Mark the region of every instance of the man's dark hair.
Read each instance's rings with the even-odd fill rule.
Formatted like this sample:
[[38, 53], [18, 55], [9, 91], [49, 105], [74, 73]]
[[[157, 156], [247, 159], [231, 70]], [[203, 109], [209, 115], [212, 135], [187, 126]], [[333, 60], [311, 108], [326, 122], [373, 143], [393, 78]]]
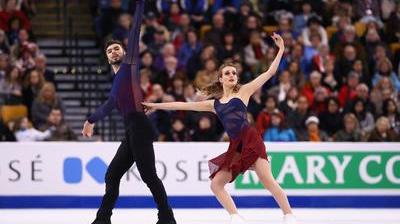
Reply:
[[105, 43], [104, 50], [105, 55], [107, 50], [107, 49], [110, 45], [117, 44], [121, 46], [124, 50], [124, 51], [126, 50], [124, 45], [121, 41], [112, 39], [110, 40], [109, 40]]

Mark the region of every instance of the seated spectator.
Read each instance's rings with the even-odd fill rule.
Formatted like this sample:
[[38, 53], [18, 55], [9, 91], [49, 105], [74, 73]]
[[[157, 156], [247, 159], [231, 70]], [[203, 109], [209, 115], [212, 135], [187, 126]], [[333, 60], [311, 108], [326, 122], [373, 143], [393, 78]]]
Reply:
[[177, 4], [178, 1], [179, 3], [179, 0], [172, 0], [168, 1], [162, 0], [156, 0], [157, 2], [157, 9], [159, 14], [169, 15], [167, 14], [170, 12], [172, 5]]
[[211, 7], [211, 11], [213, 14], [216, 13], [223, 11], [227, 11], [230, 12], [235, 13], [239, 10], [242, 0], [214, 0], [213, 4]]
[[309, 116], [305, 122], [305, 124], [307, 128], [307, 132], [303, 134], [299, 140], [302, 141], [308, 141], [315, 142], [328, 141], [329, 139], [327, 134], [323, 131], [319, 129], [319, 120], [318, 118], [314, 116]]
[[188, 61], [193, 55], [198, 54], [201, 50], [201, 44], [199, 40], [195, 31], [195, 30], [190, 29], [186, 34], [186, 36], [185, 41], [180, 49], [178, 54], [178, 58], [179, 68], [186, 68], [186, 65]]
[[121, 0], [114, 0], [112, 1], [108, 1], [106, 2], [111, 4], [107, 5], [106, 5], [100, 9], [100, 15], [96, 18], [95, 25], [96, 34], [102, 39], [106, 37], [108, 34], [112, 33], [113, 29], [118, 23], [119, 16], [120, 16], [123, 11], [122, 7], [122, 3]]
[[3, 82], [6, 76], [7, 72], [7, 70], [9, 67], [10, 66], [9, 55], [4, 53], [0, 53], [0, 82]]
[[40, 76], [43, 76], [46, 81], [49, 82], [53, 83], [55, 86], [55, 73], [47, 68], [47, 59], [45, 55], [43, 54], [38, 54], [35, 58], [35, 68], [37, 72], [38, 72]]
[[359, 98], [363, 100], [365, 102], [366, 110], [371, 112], [372, 114], [376, 114], [375, 110], [376, 111], [374, 103], [372, 103], [369, 97], [369, 89], [367, 85], [363, 83], [359, 83], [361, 84], [358, 84], [355, 90], [355, 96], [351, 101], [347, 101], [344, 108], [344, 112], [346, 113], [350, 111], [354, 100]]
[[290, 74], [290, 78], [292, 85], [294, 85], [298, 88], [303, 88], [305, 84], [305, 76], [302, 70], [298, 61], [292, 61], [288, 64], [288, 68], [287, 68]]
[[34, 59], [38, 53], [38, 47], [36, 44], [32, 43], [26, 43], [22, 45], [21, 51], [18, 59], [15, 63], [15, 67], [16, 65], [20, 71], [25, 72], [34, 68], [35, 68], [35, 61]]
[[191, 137], [192, 141], [216, 141], [218, 138], [218, 136], [215, 129], [215, 121], [213, 122], [211, 118], [206, 115], [202, 115], [204, 116], [201, 116], [197, 123], [197, 126], [194, 131]]
[[171, 86], [169, 90], [169, 92], [175, 99], [175, 101], [180, 101], [184, 102], [185, 101], [184, 92], [184, 81], [183, 77], [179, 76], [177, 76], [173, 78]]
[[153, 55], [149, 50], [145, 50], [140, 54], [141, 60], [140, 67], [141, 71], [142, 69], [146, 69], [150, 71], [151, 73], [151, 80], [157, 79], [156, 78], [157, 73], [158, 75], [159, 70], [155, 67], [153, 62], [154, 60]]
[[15, 66], [9, 68], [6, 74], [6, 78], [1, 81], [0, 79], [0, 103], [6, 104], [10, 105], [21, 104], [23, 103], [22, 90], [22, 77], [20, 71]]
[[168, 91], [172, 83], [172, 81], [177, 75], [178, 77], [180, 72], [178, 69], [178, 61], [175, 56], [170, 56], [166, 58], [165, 59], [165, 67], [157, 76], [155, 80], [152, 80], [152, 83], [157, 83], [161, 85], [162, 85], [163, 89], [164, 89]]
[[215, 75], [217, 70], [217, 64], [216, 60], [212, 59], [209, 59], [205, 61], [204, 69], [201, 70], [197, 72], [196, 77], [194, 81], [195, 86], [200, 89], [208, 85], [215, 79]]
[[370, 100], [373, 104], [375, 109], [375, 113], [377, 114], [381, 114], [382, 112], [382, 102], [387, 99], [392, 98], [396, 99], [397, 97], [397, 92], [398, 92], [393, 85], [391, 81], [388, 77], [382, 77], [379, 81], [373, 88], [370, 95]]
[[390, 123], [391, 129], [392, 129], [397, 133], [395, 134], [400, 134], [400, 114], [399, 107], [395, 100], [391, 98], [384, 100], [382, 107], [383, 107], [382, 110], [383, 111], [382, 115], [388, 118]]
[[194, 27], [199, 28], [205, 21], [205, 16], [206, 12], [208, 9], [209, 5], [208, 0], [199, 0], [195, 1], [189, 0], [181, 0], [181, 6], [184, 11], [189, 14], [190, 18], [191, 21]]
[[236, 42], [235, 36], [233, 32], [226, 32], [223, 36], [223, 43], [222, 45], [217, 47], [217, 51], [218, 59], [221, 61], [223, 61], [227, 59], [233, 59], [237, 53], [238, 54], [240, 52], [239, 47]]
[[261, 34], [257, 31], [252, 31], [250, 34], [250, 42], [244, 49], [245, 64], [251, 68], [254, 68], [259, 61], [266, 55], [268, 47], [264, 42], [261, 37]]
[[171, 42], [175, 47], [175, 49], [180, 50], [185, 41], [189, 41], [187, 39], [187, 33], [191, 30], [193, 30], [190, 19], [189, 15], [187, 13], [183, 13], [180, 17], [180, 20], [178, 25], [172, 30], [171, 31]]
[[328, 45], [328, 39], [327, 34], [325, 29], [321, 24], [320, 18], [316, 16], [311, 16], [307, 21], [307, 27], [305, 27], [302, 31], [302, 38], [305, 46], [312, 46], [312, 38], [311, 40], [312, 35], [317, 35], [313, 37], [319, 37], [320, 39], [320, 43], [324, 45]]
[[393, 85], [396, 89], [398, 91], [400, 91], [400, 80], [396, 73], [393, 71], [393, 67], [392, 64], [388, 58], [385, 58], [378, 62], [377, 67], [378, 65], [377, 69], [378, 69], [373, 78], [372, 82], [374, 86], [375, 86], [382, 77], [389, 77]]
[[331, 137], [342, 128], [343, 123], [342, 121], [343, 117], [340, 111], [340, 108], [338, 99], [334, 97], [330, 97], [326, 99], [326, 110], [319, 115], [320, 124], [321, 130], [325, 131], [328, 135], [330, 137]]
[[23, 100], [24, 104], [28, 107], [28, 112], [30, 119], [32, 115], [31, 113], [31, 109], [34, 99], [36, 99], [39, 93], [45, 82], [44, 77], [40, 75], [37, 71], [38, 70], [30, 70], [26, 76], [23, 85], [23, 91], [22, 89], [23, 96]]
[[132, 21], [132, 17], [130, 14], [126, 13], [120, 15], [118, 20], [118, 24], [116, 28], [114, 28], [112, 36], [114, 37], [112, 38], [123, 42], [127, 37], [128, 39], [129, 31]]
[[168, 13], [164, 14], [165, 15], [163, 19], [164, 21], [164, 23], [168, 29], [169, 30], [173, 30], [178, 27], [180, 23], [180, 19], [181, 15], [180, 8], [178, 3], [172, 3], [170, 6]]
[[292, 86], [291, 80], [290, 79], [290, 75], [289, 71], [285, 70], [279, 76], [279, 83], [278, 85], [271, 88], [268, 92], [269, 95], [273, 95], [277, 97], [279, 103], [286, 99], [287, 94], [289, 90]]
[[302, 136], [306, 130], [305, 123], [306, 119], [311, 115], [309, 108], [309, 104], [307, 98], [304, 96], [299, 96], [296, 103], [297, 105], [296, 109], [288, 114], [287, 117], [288, 126], [295, 129], [297, 138], [298, 140], [300, 135], [301, 136]]
[[344, 116], [343, 121], [343, 125], [345, 127], [334, 134], [333, 139], [335, 142], [358, 142], [362, 140], [362, 139], [361, 133], [359, 129], [359, 124], [357, 119], [355, 115], [351, 113], [349, 113]]
[[368, 142], [392, 142], [399, 141], [399, 136], [396, 132], [391, 129], [389, 119], [386, 117], [382, 116], [377, 119], [375, 128], [370, 134], [368, 138]]
[[19, 19], [15, 17], [12, 17], [9, 22], [8, 35], [8, 39], [11, 45], [12, 45], [19, 40], [18, 39], [19, 32], [22, 28]]
[[42, 141], [48, 139], [51, 135], [51, 131], [48, 129], [44, 131], [40, 131], [34, 128], [26, 116], [17, 121], [14, 127], [14, 131], [16, 139], [19, 142], [23, 141], [27, 142], [36, 141]]
[[278, 103], [276, 97], [269, 95], [271, 96], [268, 96], [264, 99], [262, 100], [264, 107], [260, 113], [259, 113], [257, 118], [256, 127], [261, 136], [264, 136], [266, 130], [269, 126], [271, 122], [271, 114], [277, 109], [278, 105]]
[[390, 16], [387, 22], [386, 29], [388, 36], [387, 38], [390, 43], [397, 42], [399, 42], [400, 40], [400, 25], [399, 27], [400, 21], [400, 2], [398, 2], [395, 10], [391, 12]]
[[205, 96], [201, 95], [196, 93], [196, 90], [193, 84], [189, 82], [190, 83], [186, 83], [184, 87], [184, 94], [185, 102], [197, 102], [203, 100], [205, 100]]
[[288, 114], [293, 112], [297, 107], [297, 100], [299, 96], [299, 92], [296, 86], [292, 86], [288, 91], [288, 92], [284, 101], [280, 102], [279, 107], [283, 114], [289, 115]]
[[152, 84], [150, 80], [151, 75], [151, 71], [147, 69], [143, 69], [141, 70], [140, 71], [140, 84], [143, 95], [145, 100], [152, 94]]
[[326, 99], [328, 98], [329, 94], [328, 90], [325, 88], [321, 86], [321, 87], [316, 88], [314, 92], [314, 98], [313, 103], [310, 108], [313, 113], [317, 115], [321, 114], [322, 113], [326, 110]]
[[354, 113], [358, 120], [360, 125], [360, 130], [363, 138], [365, 138], [369, 132], [373, 130], [374, 128], [374, 118], [371, 112], [367, 111], [366, 108], [365, 102], [361, 99], [356, 98], [353, 102], [352, 113]]
[[212, 21], [212, 26], [211, 30], [210, 30], [204, 34], [204, 36], [203, 43], [206, 45], [211, 44], [215, 46], [221, 46], [222, 44], [223, 35], [225, 32], [225, 22], [224, 15], [221, 13], [217, 13], [213, 16]]
[[188, 130], [183, 120], [178, 118], [172, 120], [172, 127], [171, 134], [167, 137], [166, 141], [179, 142], [186, 142], [191, 140], [191, 138]]
[[321, 82], [322, 76], [322, 74], [316, 71], [315, 71], [310, 74], [310, 78], [309, 82], [305, 85], [302, 91], [302, 95], [306, 96], [308, 101], [311, 104], [309, 105], [313, 105], [314, 101], [314, 94], [317, 88], [321, 87], [326, 89], [326, 88], [322, 86]]
[[70, 141], [77, 140], [77, 137], [73, 131], [64, 121], [62, 112], [60, 108], [52, 108], [47, 120], [46, 124], [45, 124], [38, 129], [43, 131], [48, 130], [52, 130], [51, 135], [45, 140], [52, 141]]
[[296, 141], [296, 136], [293, 130], [292, 129], [287, 127], [284, 120], [284, 115], [277, 110], [275, 110], [271, 115], [270, 124], [264, 135], [264, 141], [277, 142], [285, 142]]
[[0, 28], [0, 53], [3, 54], [9, 54], [10, 52], [10, 46], [6, 33], [2, 30]]
[[212, 45], [205, 45], [207, 46], [203, 46], [202, 50], [197, 54], [195, 54], [188, 60], [185, 71], [189, 80], [193, 81], [196, 77], [197, 73], [203, 68], [207, 60], [212, 59], [210, 60], [214, 60], [216, 57], [216, 50], [214, 46]]
[[16, 141], [16, 139], [13, 132], [11, 132], [9, 128], [5, 125], [4, 124], [4, 123], [0, 121], [0, 142], [5, 141]]
[[31, 24], [28, 17], [27, 17], [25, 13], [17, 9], [17, 1], [15, 0], [6, 0], [4, 9], [0, 11], [0, 29], [4, 30], [5, 32], [9, 32], [8, 27], [9, 21], [13, 18], [17, 18], [20, 22], [22, 25], [23, 29], [30, 30], [31, 30]]
[[311, 4], [307, 1], [304, 1], [302, 4], [301, 9], [302, 7], [302, 12], [294, 17], [293, 25], [294, 27], [294, 31], [298, 33], [301, 33], [304, 28], [306, 28], [308, 20], [314, 15], [316, 14], [312, 13], [312, 8]]
[[356, 89], [360, 82], [358, 74], [354, 72], [350, 72], [348, 75], [346, 80], [347, 80], [345, 85], [342, 86], [339, 92], [338, 99], [340, 103], [340, 107], [344, 107], [346, 103], [353, 100], [357, 95]]
[[41, 89], [37, 97], [33, 102], [31, 110], [32, 117], [32, 121], [35, 127], [40, 127], [46, 123], [52, 108], [57, 107], [57, 108], [61, 108], [61, 112], [65, 112], [61, 98], [60, 99], [56, 93], [54, 85], [51, 83], [46, 82]]
[[336, 79], [334, 72], [334, 61], [330, 60], [328, 60], [325, 65], [324, 68], [325, 68], [325, 72], [323, 73], [322, 84], [325, 87], [331, 92], [336, 94], [338, 91], [340, 87], [340, 86], [337, 80]]

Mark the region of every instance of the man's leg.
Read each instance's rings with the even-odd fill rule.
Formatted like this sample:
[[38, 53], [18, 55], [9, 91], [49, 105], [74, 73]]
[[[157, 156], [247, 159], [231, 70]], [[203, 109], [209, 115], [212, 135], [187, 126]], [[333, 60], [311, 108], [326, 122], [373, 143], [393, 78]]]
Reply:
[[153, 132], [150, 120], [143, 114], [144, 117], [140, 119], [137, 119], [133, 133], [129, 133], [129, 145], [134, 152], [137, 166], [139, 172], [142, 179], [150, 190], [157, 205], [159, 211], [158, 215], [160, 220], [166, 223], [175, 223], [175, 222], [172, 210], [168, 203], [167, 196], [165, 189], [162, 182], [158, 177], [156, 172], [154, 150], [153, 146], [153, 142], [154, 132]]
[[134, 162], [134, 156], [128, 146], [127, 140], [125, 138], [120, 145], [116, 154], [115, 155], [108, 168], [105, 177], [106, 189], [105, 194], [103, 197], [101, 205], [97, 213], [96, 220], [94, 223], [101, 223], [100, 221], [107, 223], [110, 219], [112, 214], [112, 210], [114, 207], [117, 199], [119, 195], [119, 191], [120, 181], [122, 177], [126, 172], [130, 168]]

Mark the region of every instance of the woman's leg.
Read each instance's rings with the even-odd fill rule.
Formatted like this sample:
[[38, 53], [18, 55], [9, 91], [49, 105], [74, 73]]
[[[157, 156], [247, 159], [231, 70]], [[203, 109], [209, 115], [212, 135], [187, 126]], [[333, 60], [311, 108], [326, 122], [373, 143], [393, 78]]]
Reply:
[[267, 160], [260, 158], [258, 158], [254, 165], [255, 165], [255, 170], [257, 175], [264, 186], [268, 191], [270, 191], [285, 215], [287, 214], [291, 214], [292, 213], [290, 205], [286, 194], [284, 191], [276, 181], [272, 175], [270, 164]]
[[220, 170], [214, 177], [211, 182], [211, 189], [222, 206], [226, 209], [229, 214], [238, 214], [237, 209], [232, 198], [229, 194], [225, 189], [224, 186], [231, 180], [232, 176], [231, 172], [224, 170]]

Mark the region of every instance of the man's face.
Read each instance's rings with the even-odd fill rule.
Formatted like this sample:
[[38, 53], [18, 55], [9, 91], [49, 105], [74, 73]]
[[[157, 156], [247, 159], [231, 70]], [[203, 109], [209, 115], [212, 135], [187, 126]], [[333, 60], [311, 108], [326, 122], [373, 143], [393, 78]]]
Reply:
[[110, 65], [116, 65], [121, 63], [123, 58], [125, 54], [125, 52], [121, 45], [119, 44], [111, 44], [111, 45], [107, 47], [106, 52], [106, 56], [107, 54], [108, 61]]

